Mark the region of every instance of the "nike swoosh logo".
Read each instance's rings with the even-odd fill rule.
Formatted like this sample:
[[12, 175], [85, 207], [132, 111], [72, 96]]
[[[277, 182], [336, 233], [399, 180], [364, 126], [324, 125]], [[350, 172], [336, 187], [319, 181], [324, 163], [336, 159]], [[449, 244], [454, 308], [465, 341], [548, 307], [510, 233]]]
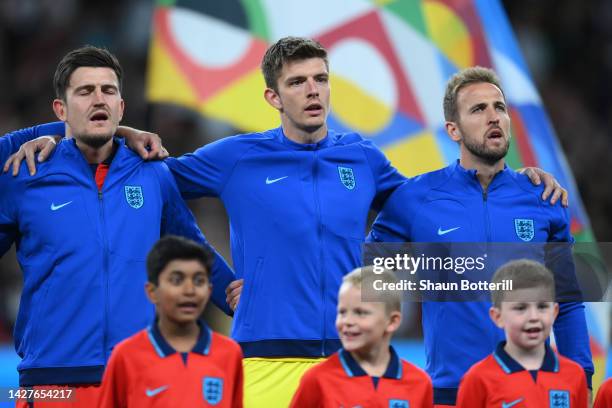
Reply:
[[153, 397], [158, 394], [164, 391], [168, 388], [168, 385], [164, 385], [164, 386], [159, 387], [152, 390], [148, 389], [146, 389], [146, 395], [149, 397]]
[[524, 399], [520, 398], [511, 402], [506, 402], [502, 401], [502, 408], [510, 408], [514, 406], [523, 400]]
[[56, 211], [72, 203], [74, 201], [70, 201], [59, 205], [54, 205], [56, 204], [52, 203], [50, 208], [52, 211]]
[[444, 230], [442, 230], [439, 226], [437, 233], [439, 236], [444, 235], [451, 232], [456, 230], [460, 228], [461, 227], [456, 227]]
[[278, 178], [274, 179], [270, 179], [268, 176], [266, 179], [266, 184], [272, 184], [284, 179], [288, 177], [289, 176], [285, 176]]
[[524, 400], [522, 399], [524, 398], [520, 398], [518, 399], [508, 403], [504, 402], [502, 402], [502, 408], [510, 408], [519, 403]]

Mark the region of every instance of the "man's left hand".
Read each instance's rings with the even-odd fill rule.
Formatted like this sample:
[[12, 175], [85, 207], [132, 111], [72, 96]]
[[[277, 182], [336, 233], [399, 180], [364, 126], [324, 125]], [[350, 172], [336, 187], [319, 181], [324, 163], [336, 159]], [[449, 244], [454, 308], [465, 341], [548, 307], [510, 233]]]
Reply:
[[237, 307], [244, 282], [244, 279], [237, 279], [239, 280], [232, 281], [227, 287], [225, 291], [226, 293], [226, 301], [229, 305], [233, 312]]
[[126, 144], [144, 160], [163, 160], [169, 156], [168, 151], [163, 147], [161, 138], [155, 133], [140, 130], [125, 126], [119, 126], [116, 132], [117, 135], [125, 138]]
[[554, 205], [561, 197], [561, 203], [563, 207], [568, 207], [569, 203], [568, 196], [568, 191], [561, 186], [559, 182], [555, 179], [553, 175], [537, 167], [527, 167], [517, 170], [518, 172], [527, 176], [534, 185], [540, 185], [543, 181], [545, 186], [542, 196], [542, 200], [547, 200], [550, 195], [550, 203]]

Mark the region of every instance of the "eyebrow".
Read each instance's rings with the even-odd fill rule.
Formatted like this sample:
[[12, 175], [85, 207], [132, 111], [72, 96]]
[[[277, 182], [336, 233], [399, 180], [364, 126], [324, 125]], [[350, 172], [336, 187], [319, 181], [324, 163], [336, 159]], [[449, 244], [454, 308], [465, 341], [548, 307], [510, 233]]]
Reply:
[[285, 82], [290, 82], [294, 80], [302, 80], [306, 78], [307, 77], [303, 75], [300, 75], [296, 76], [288, 77]]
[[[74, 88], [74, 92], [77, 92], [84, 89], [89, 90], [93, 89], [97, 86], [96, 85], [90, 84], [85, 84]], [[102, 84], [101, 87], [103, 89], [113, 89], [118, 90], [118, 86], [114, 84]]]
[[476, 108], [478, 108], [486, 106], [486, 103], [482, 102], [479, 102], [469, 107], [469, 111], [471, 111], [475, 109]]
[[[286, 82], [289, 82], [293, 80], [304, 79], [308, 77], [305, 75], [297, 75], [295, 76], [287, 77]], [[313, 77], [316, 78], [325, 77], [329, 77], [329, 73], [325, 72], [319, 72], [321, 73], [314, 74]]]
[[[487, 103], [485, 102], [480, 102], [470, 106], [469, 111], [470, 109], [470, 111], [478, 107], [483, 107], [487, 105]], [[501, 106], [505, 107], [507, 106], [505, 102], [501, 100], [496, 100], [498, 101], [494, 101], [493, 104], [495, 106]]]

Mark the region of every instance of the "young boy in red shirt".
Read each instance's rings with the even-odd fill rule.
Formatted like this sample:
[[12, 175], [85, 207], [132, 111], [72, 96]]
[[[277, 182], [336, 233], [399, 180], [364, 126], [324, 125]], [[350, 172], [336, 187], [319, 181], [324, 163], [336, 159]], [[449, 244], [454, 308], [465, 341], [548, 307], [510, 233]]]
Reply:
[[528, 407], [587, 408], [588, 394], [585, 373], [579, 365], [572, 361], [555, 353], [547, 343], [552, 325], [558, 313], [558, 305], [555, 301], [555, 290], [553, 274], [544, 266], [531, 260], [520, 260], [510, 262], [499, 269], [492, 278], [492, 282], [499, 283], [506, 281], [512, 282], [512, 291], [492, 291], [492, 299], [493, 305], [490, 310], [490, 318], [505, 331], [506, 341], [499, 344], [494, 353], [471, 367], [463, 378], [458, 391], [457, 408], [491, 408], [495, 407], [514, 408]]
[[156, 243], [147, 257], [148, 281], [145, 286], [147, 296], [156, 307], [156, 320], [153, 325], [118, 344], [112, 353], [102, 381], [101, 407], [190, 407], [242, 407], [243, 387], [242, 354], [237, 343], [219, 334], [212, 332], [199, 318], [209, 299], [212, 288], [209, 280], [212, 257], [204, 248], [194, 242], [179, 237], [167, 236]]
[[595, 400], [593, 408], [612, 408], [612, 377], [603, 383], [600, 387]]
[[409, 408], [433, 407], [433, 391], [431, 381], [426, 373], [412, 364], [400, 359], [390, 343], [391, 336], [399, 327], [401, 320], [401, 291], [387, 291], [376, 294], [377, 302], [362, 301], [362, 287], [372, 294], [372, 286], [377, 280], [382, 285], [398, 282], [392, 272], [386, 270], [381, 274], [373, 274], [372, 267], [357, 269], [345, 276], [339, 291], [336, 326], [343, 347], [326, 360], [308, 370], [303, 377], [291, 403], [291, 407], [331, 407], [346, 406]]

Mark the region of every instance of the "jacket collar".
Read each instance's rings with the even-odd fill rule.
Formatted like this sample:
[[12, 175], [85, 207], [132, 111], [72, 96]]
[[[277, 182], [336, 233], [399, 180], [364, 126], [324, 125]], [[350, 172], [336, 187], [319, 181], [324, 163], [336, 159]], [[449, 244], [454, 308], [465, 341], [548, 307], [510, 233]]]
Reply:
[[[157, 318], [156, 320], [151, 326], [147, 328], [147, 333], [149, 341], [150, 341], [159, 357], [164, 358], [176, 353], [172, 346], [167, 342], [159, 330]], [[191, 352], [207, 355], [209, 354], [212, 338], [212, 332], [203, 321], [199, 320], [197, 321], [200, 331], [198, 339], [194, 347]]]
[[298, 143], [293, 141], [286, 137], [281, 126], [277, 128], [272, 130], [275, 139], [283, 144], [289, 148], [293, 150], [299, 150], [310, 151], [319, 150], [328, 147], [332, 145], [336, 137], [336, 132], [328, 128], [328, 132], [326, 136], [321, 140], [317, 143], [309, 144]]
[[[450, 176], [457, 179], [466, 186], [476, 188], [482, 192], [482, 188], [476, 174], [477, 174], [477, 170], [473, 169], [467, 169], [460, 165], [459, 158], [453, 163], [447, 167], [447, 171]], [[504, 163], [504, 168], [496, 174], [488, 187], [487, 191], [491, 192], [496, 190], [510, 182], [513, 177], [516, 173], [505, 164]]]
[[[494, 358], [501, 368], [508, 374], [510, 374], [526, 370], [503, 349], [506, 344], [506, 341], [499, 343], [493, 355]], [[559, 362], [556, 355], [547, 342], [545, 342], [545, 354], [543, 362], [539, 370], [540, 371], [554, 372], [555, 373], [559, 371]]]
[[[352, 356], [349, 352], [341, 348], [338, 353], [342, 367], [346, 374], [350, 377], [367, 376], [367, 374]], [[389, 363], [383, 376], [384, 378], [397, 379], [402, 379], [402, 367], [401, 360], [392, 346], [389, 346], [391, 357]]]

